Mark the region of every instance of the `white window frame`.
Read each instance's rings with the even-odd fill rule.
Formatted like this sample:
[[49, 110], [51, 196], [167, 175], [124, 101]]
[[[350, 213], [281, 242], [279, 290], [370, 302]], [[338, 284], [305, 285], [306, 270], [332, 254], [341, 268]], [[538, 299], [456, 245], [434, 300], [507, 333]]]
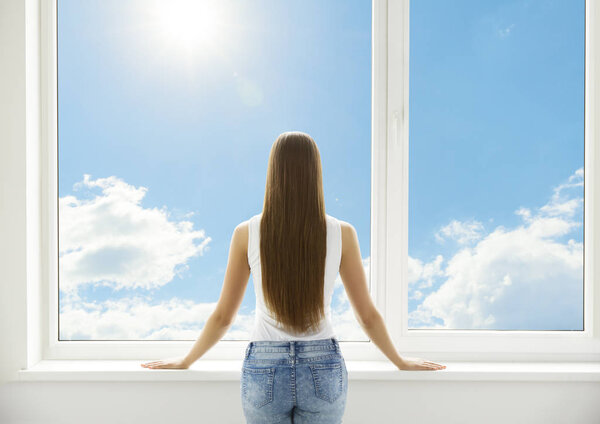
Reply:
[[[600, 236], [592, 231], [594, 221], [600, 218], [600, 186], [593, 187], [596, 164], [600, 164], [600, 149], [594, 150], [595, 140], [600, 141], [598, 123], [591, 118], [598, 115], [599, 88], [592, 83], [598, 79], [600, 41], [597, 31], [591, 41], [589, 28], [600, 21], [600, 6], [590, 13], [590, 0], [586, 1], [585, 178], [585, 330], [578, 332], [526, 331], [509, 331], [407, 330], [408, 284], [407, 266], [408, 242], [408, 94], [409, 0], [372, 0], [372, 89], [371, 262], [370, 273], [371, 291], [375, 304], [386, 320], [388, 331], [400, 353], [425, 356], [433, 360], [502, 361], [525, 360], [597, 360], [600, 356], [600, 289], [595, 290], [594, 263], [600, 263]], [[41, 179], [40, 233], [41, 281], [38, 292], [28, 297], [28, 307], [41, 311], [40, 325], [30, 325], [30, 336], [41, 345], [41, 359], [142, 359], [183, 355], [194, 341], [58, 341], [57, 167], [57, 55], [56, 0], [41, 0], [41, 139], [39, 167], [27, 167], [28, 177]], [[386, 360], [382, 353], [370, 342], [342, 342], [341, 347], [347, 360]], [[222, 340], [204, 355], [203, 359], [236, 360], [242, 357], [248, 342]], [[387, 184], [392, 181], [402, 184]]]
[[[408, 210], [409, 118], [409, 1], [389, 0], [388, 5], [388, 90], [387, 114], [388, 120], [387, 181], [400, 181], [402, 184], [390, 184], [387, 189], [387, 232], [390, 236], [387, 241], [386, 316], [387, 322], [396, 324], [392, 327], [396, 344], [404, 351], [428, 355], [447, 360], [477, 360], [498, 361], [521, 360], [597, 360], [600, 352], [600, 289], [594, 290], [598, 285], [593, 264], [600, 263], [597, 246], [598, 240], [594, 238], [594, 222], [600, 219], [598, 207], [600, 192], [591, 182], [596, 181], [595, 172], [600, 163], [593, 145], [597, 143], [598, 128], [592, 117], [598, 117], [598, 92], [591, 82], [598, 81], [597, 66], [590, 66], [598, 61], [598, 39], [590, 40], [588, 28], [598, 23], [597, 17], [590, 14], [589, 0], [586, 2], [585, 123], [584, 214], [585, 218], [584, 301], [584, 331], [558, 331], [426, 330], [408, 329]], [[394, 276], [401, 276], [399, 284], [393, 284]], [[394, 299], [402, 299], [400, 308], [395, 304]]]

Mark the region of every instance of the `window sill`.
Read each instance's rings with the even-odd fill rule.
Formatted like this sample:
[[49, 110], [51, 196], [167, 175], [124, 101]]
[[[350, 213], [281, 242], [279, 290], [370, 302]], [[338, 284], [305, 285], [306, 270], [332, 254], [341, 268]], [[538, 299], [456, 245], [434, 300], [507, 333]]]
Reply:
[[[346, 361], [350, 380], [391, 380], [490, 381], [600, 381], [600, 362], [539, 362], [533, 363], [517, 362], [443, 362], [448, 367], [444, 370], [419, 372], [409, 371], [399, 371], [391, 362], [377, 361]], [[152, 370], [141, 367], [141, 361], [123, 360], [42, 360], [31, 368], [19, 371], [19, 381], [184, 381], [240, 381], [242, 360], [204, 360], [200, 359], [188, 370]]]

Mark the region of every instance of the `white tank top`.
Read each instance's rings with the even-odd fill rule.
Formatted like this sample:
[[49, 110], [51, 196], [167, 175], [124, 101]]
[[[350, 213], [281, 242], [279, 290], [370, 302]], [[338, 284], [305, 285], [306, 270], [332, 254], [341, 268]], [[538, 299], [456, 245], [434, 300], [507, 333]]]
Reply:
[[330, 215], [326, 215], [327, 228], [325, 273], [324, 278], [324, 302], [325, 318], [321, 321], [318, 331], [311, 333], [289, 333], [283, 330], [266, 307], [262, 290], [260, 255], [260, 225], [262, 213], [253, 216], [247, 221], [249, 233], [248, 246], [248, 259], [251, 270], [256, 298], [255, 319], [253, 330], [248, 341], [269, 340], [279, 341], [300, 340], [314, 340], [335, 337], [331, 321], [331, 301], [335, 282], [340, 266], [342, 246], [340, 221]]

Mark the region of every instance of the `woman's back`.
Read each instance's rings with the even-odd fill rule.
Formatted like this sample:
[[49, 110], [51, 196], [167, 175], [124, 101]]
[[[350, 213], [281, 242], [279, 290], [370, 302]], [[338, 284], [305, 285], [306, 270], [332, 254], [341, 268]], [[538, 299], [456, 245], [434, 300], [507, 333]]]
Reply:
[[327, 243], [323, 293], [325, 317], [321, 322], [318, 331], [303, 333], [294, 333], [286, 332], [274, 318], [272, 313], [265, 304], [262, 288], [260, 254], [260, 225], [262, 213], [252, 216], [247, 222], [248, 226], [248, 261], [252, 274], [256, 299], [255, 320], [253, 330], [250, 336], [250, 341], [267, 340], [279, 341], [294, 340], [310, 340], [325, 339], [335, 337], [331, 319], [331, 300], [340, 265], [342, 252], [342, 239], [340, 222], [334, 216], [326, 215], [327, 227]]
[[346, 401], [348, 374], [339, 344], [331, 325], [331, 299], [336, 278], [339, 273], [355, 316], [373, 343], [400, 369], [442, 369], [442, 365], [416, 358], [401, 358], [391, 340], [382, 317], [371, 300], [356, 232], [352, 225], [326, 214], [323, 190], [320, 155], [315, 142], [308, 134], [295, 131], [281, 134], [272, 146], [268, 164], [263, 211], [237, 226], [233, 234], [223, 289], [217, 305], [202, 333], [186, 357], [180, 360], [151, 362], [143, 365], [154, 368], [188, 367], [216, 342], [232, 322], [241, 303], [251, 272], [254, 279], [256, 302], [255, 326], [244, 357], [241, 384], [243, 411], [249, 424], [268, 422], [341, 423]]

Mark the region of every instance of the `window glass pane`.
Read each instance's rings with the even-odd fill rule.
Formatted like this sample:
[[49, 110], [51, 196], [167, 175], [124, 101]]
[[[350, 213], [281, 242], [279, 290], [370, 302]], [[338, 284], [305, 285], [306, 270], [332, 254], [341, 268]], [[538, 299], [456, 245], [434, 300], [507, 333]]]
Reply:
[[584, 0], [530, 1], [423, 0], [410, 2], [409, 235], [409, 329], [583, 330], [583, 275], [584, 89]]
[[[370, 251], [371, 18], [370, 1], [181, 1], [59, 0], [58, 5], [58, 81], [59, 263], [59, 340], [195, 340], [217, 302], [222, 286], [231, 236], [235, 225], [262, 211], [268, 156], [272, 143], [281, 132], [297, 129], [311, 134], [319, 145], [323, 166], [326, 212], [356, 226], [367, 271]], [[333, 325], [340, 340], [367, 340], [356, 321], [339, 276], [332, 303]], [[251, 278], [238, 317], [223, 339], [246, 340], [253, 325], [255, 300], [253, 283]]]

